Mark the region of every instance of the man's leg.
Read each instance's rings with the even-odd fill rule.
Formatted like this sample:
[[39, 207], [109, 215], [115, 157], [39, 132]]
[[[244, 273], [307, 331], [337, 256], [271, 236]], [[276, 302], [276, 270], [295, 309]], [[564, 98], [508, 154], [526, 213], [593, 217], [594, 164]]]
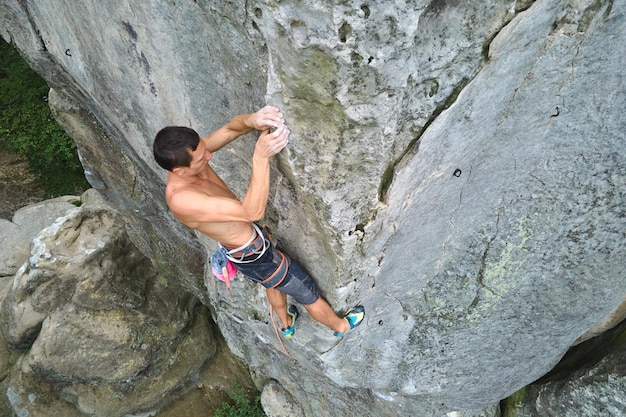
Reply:
[[[339, 334], [343, 334], [349, 331], [351, 327], [350, 323], [347, 318], [343, 318], [338, 316], [331, 307], [319, 294], [317, 286], [310, 276], [296, 263], [291, 260], [284, 282], [279, 285], [280, 290], [276, 289], [267, 289], [267, 296], [270, 303], [278, 315], [282, 327], [286, 328], [292, 325], [291, 320], [287, 313], [286, 293], [290, 294], [303, 305], [311, 316], [317, 321], [332, 329]], [[307, 300], [316, 300], [313, 302], [306, 305]]]
[[304, 306], [311, 316], [317, 321], [339, 333], [344, 333], [350, 330], [350, 326], [347, 319], [339, 317], [325, 300], [321, 296], [314, 303]]
[[292, 325], [292, 321], [290, 316], [288, 315], [287, 310], [286, 294], [272, 288], [266, 288], [266, 292], [268, 300], [273, 309], [277, 314], [282, 328], [285, 329]]
[[[328, 303], [320, 296], [314, 303], [304, 306], [311, 316], [317, 321], [339, 333], [344, 333], [350, 330], [350, 326], [347, 320], [336, 315]], [[276, 289], [268, 288], [266, 290], [269, 303], [277, 314], [282, 328], [287, 328], [292, 325], [291, 317], [287, 314], [287, 308], [286, 295]]]

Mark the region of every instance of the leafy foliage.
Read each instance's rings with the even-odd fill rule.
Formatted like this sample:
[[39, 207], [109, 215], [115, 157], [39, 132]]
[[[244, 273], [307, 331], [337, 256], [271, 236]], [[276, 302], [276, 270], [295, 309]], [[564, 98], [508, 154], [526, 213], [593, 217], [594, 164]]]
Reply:
[[246, 395], [244, 389], [241, 385], [236, 383], [233, 387], [233, 391], [228, 394], [234, 402], [234, 404], [224, 402], [220, 408], [216, 410], [214, 417], [264, 417], [266, 416], [262, 409], [260, 402], [260, 396], [256, 397], [255, 401], [251, 404]]
[[80, 192], [89, 187], [79, 160], [75, 143], [61, 128], [54, 119], [47, 103], [48, 85], [36, 72], [32, 70], [13, 47], [0, 39], [0, 138], [7, 151], [19, 154], [27, 158], [32, 171], [42, 179], [45, 189], [44, 198]]

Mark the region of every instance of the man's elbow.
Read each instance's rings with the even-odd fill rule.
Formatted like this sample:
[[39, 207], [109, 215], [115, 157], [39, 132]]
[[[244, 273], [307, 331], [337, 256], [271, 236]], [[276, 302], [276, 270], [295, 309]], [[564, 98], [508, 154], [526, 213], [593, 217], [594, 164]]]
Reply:
[[248, 220], [252, 222], [256, 222], [262, 220], [265, 214], [265, 207], [256, 210], [252, 210], [248, 211]]
[[266, 204], [250, 204], [245, 199], [241, 205], [245, 217], [247, 221], [255, 222], [260, 220], [264, 218], [266, 208]]
[[249, 220], [252, 222], [256, 222], [262, 220], [264, 216], [264, 210], [263, 212], [251, 214]]

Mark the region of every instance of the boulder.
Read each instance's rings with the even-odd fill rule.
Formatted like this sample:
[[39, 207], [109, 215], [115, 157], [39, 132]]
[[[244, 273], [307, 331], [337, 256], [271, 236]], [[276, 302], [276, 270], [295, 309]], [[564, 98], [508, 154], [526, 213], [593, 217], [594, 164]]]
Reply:
[[171, 393], [178, 392], [190, 383], [203, 365], [214, 356], [216, 349], [207, 311], [174, 282], [169, 282], [131, 242], [126, 231], [124, 216], [107, 206], [95, 190], [87, 192], [80, 207], [75, 207], [42, 231], [33, 241], [29, 258], [14, 277], [11, 287], [2, 302], [2, 331], [9, 346], [23, 352], [9, 373], [9, 399], [15, 415], [48, 416], [52, 414], [67, 415], [122, 416], [134, 413], [158, 410]]
[[[52, 223], [59, 217], [63, 216], [81, 204], [80, 196], [64, 196], [28, 205], [19, 209], [15, 212], [11, 221], [0, 218], [0, 300], [4, 299], [12, 284], [14, 276], [28, 258], [32, 241], [40, 231]], [[10, 372], [14, 354], [8, 347], [6, 342], [3, 338], [0, 342], [0, 380], [4, 380]], [[38, 322], [42, 317], [35, 313], [23, 311], [25, 318], [24, 322]]]
[[76, 204], [80, 204], [80, 198], [73, 196], [64, 196], [29, 205], [18, 210], [14, 214], [12, 221], [0, 219], [0, 277], [14, 275], [28, 257], [30, 250], [30, 245], [35, 236], [57, 218], [63, 216], [70, 210], [76, 207]]
[[299, 403], [293, 399], [287, 390], [286, 390], [275, 381], [271, 381], [265, 385], [261, 397], [261, 404], [265, 413], [269, 417], [304, 417], [305, 415]]

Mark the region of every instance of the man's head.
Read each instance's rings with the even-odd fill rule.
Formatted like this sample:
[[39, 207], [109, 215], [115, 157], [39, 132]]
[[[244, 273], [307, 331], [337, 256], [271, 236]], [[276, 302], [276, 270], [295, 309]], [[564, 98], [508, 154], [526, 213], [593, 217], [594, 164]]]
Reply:
[[169, 171], [173, 171], [176, 167], [189, 167], [192, 159], [192, 154], [198, 146], [200, 139], [199, 134], [191, 128], [178, 126], [170, 126], [162, 129], [156, 135], [153, 146], [154, 157], [157, 163], [163, 168]]

